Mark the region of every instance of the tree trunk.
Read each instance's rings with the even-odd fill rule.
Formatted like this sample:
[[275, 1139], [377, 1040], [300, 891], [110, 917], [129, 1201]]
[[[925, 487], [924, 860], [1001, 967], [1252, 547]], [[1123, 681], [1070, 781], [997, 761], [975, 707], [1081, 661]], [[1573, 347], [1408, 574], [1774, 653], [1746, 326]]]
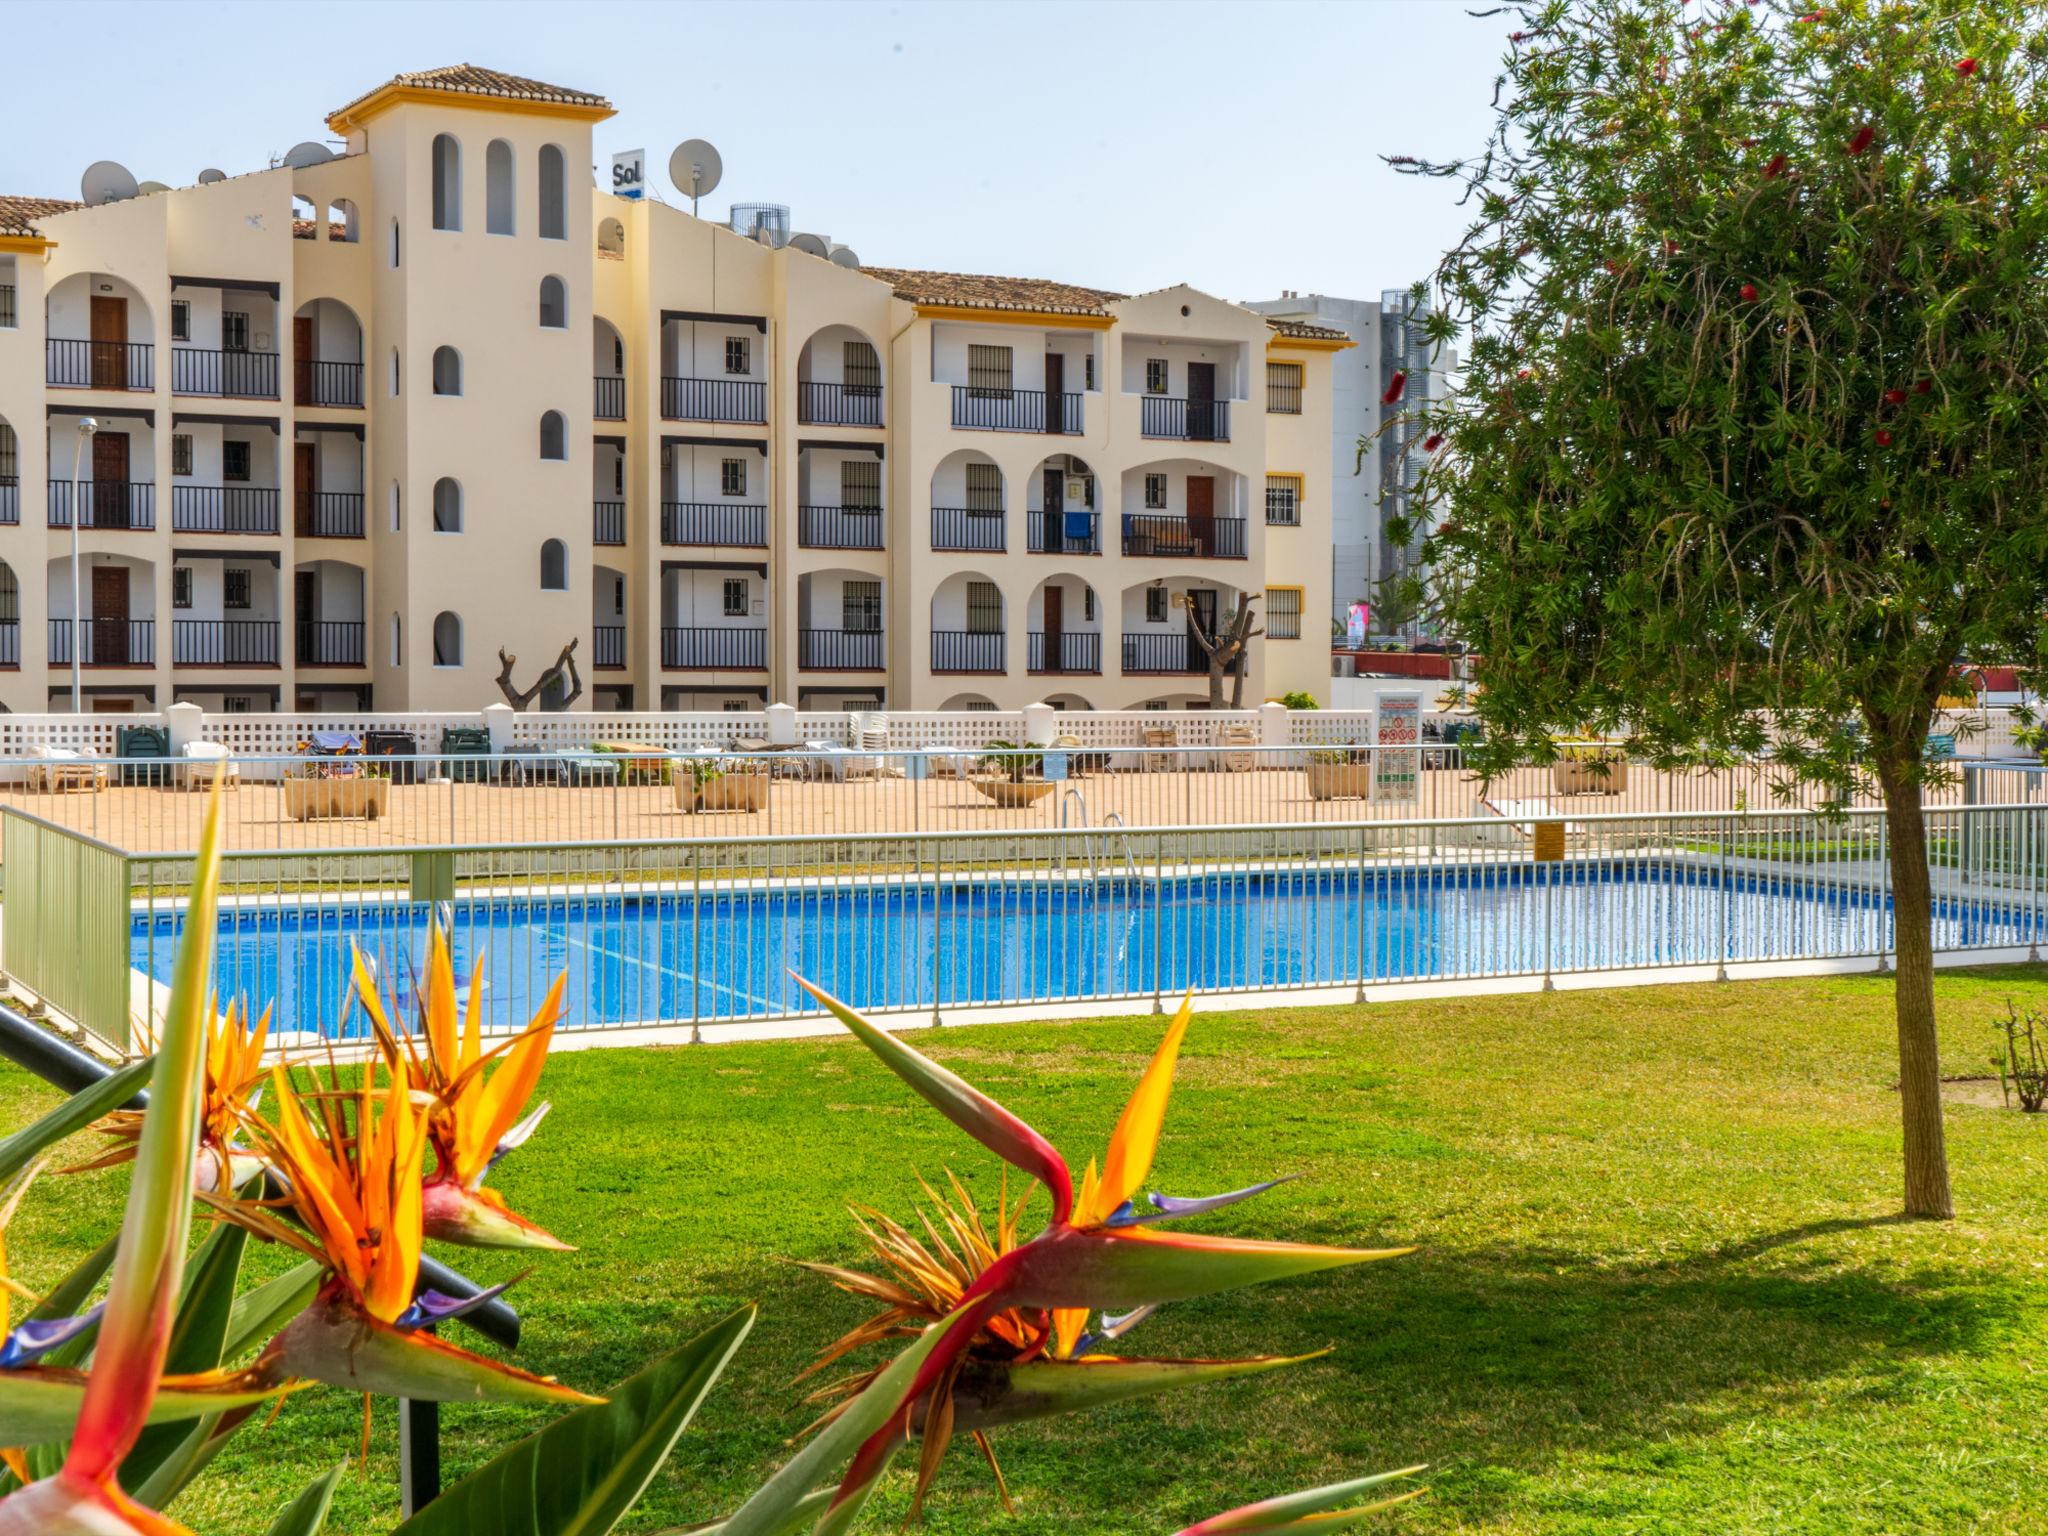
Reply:
[[1219, 664], [1216, 654], [1212, 652], [1209, 658], [1209, 671], [1208, 682], [1209, 704], [1212, 710], [1219, 710], [1223, 708], [1223, 676], [1225, 667]]
[[1945, 1220], [1954, 1217], [1945, 1149], [1940, 1067], [1934, 1004], [1930, 878], [1920, 782], [1881, 758], [1877, 771], [1884, 792], [1895, 934], [1895, 1002], [1904, 1151], [1905, 1209], [1908, 1216]]

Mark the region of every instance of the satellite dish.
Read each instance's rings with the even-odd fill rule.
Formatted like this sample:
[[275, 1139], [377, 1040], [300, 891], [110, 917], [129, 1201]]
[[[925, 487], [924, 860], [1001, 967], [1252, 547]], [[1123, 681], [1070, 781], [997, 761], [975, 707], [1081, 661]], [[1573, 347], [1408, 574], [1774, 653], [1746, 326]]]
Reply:
[[293, 146], [283, 157], [283, 165], [294, 169], [305, 168], [323, 163], [333, 158], [332, 152], [323, 144], [313, 141], [305, 141]]
[[715, 189], [722, 179], [722, 160], [717, 150], [706, 140], [692, 138], [677, 146], [670, 158], [668, 168], [671, 181], [679, 190], [688, 193], [692, 199], [694, 217], [697, 199]]
[[227, 179], [224, 172], [216, 168], [207, 168], [199, 172], [197, 178], [198, 184], [205, 185], [221, 182]]
[[861, 264], [858, 255], [849, 245], [835, 245], [830, 249], [829, 259], [834, 265], [858, 271]]
[[171, 187], [160, 181], [149, 180], [139, 183], [138, 192], [144, 195], [169, 191]]
[[81, 180], [81, 200], [92, 206], [133, 198], [138, 195], [140, 189], [135, 179], [128, 170], [117, 162], [103, 160], [95, 162], [86, 169]]
[[772, 248], [775, 244], [775, 231], [765, 223], [755, 225], [752, 236], [756, 242]]
[[823, 258], [828, 256], [827, 244], [819, 236], [809, 233], [795, 233], [790, 236], [787, 243], [789, 247]]

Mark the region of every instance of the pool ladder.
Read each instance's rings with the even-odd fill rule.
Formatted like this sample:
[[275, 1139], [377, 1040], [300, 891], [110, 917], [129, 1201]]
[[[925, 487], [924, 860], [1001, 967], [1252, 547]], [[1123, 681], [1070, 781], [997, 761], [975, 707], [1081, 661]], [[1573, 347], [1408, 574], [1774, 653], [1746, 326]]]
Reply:
[[[1085, 796], [1079, 789], [1070, 786], [1061, 797], [1058, 825], [1062, 831], [1068, 827], [1069, 806], [1078, 806], [1077, 828], [1086, 834], [1090, 829], [1090, 814]], [[1105, 837], [1112, 824], [1122, 833], [1122, 849], [1129, 878], [1135, 884], [1140, 877], [1131, 852], [1125, 820], [1119, 811], [1111, 811], [1101, 824]], [[1083, 841], [1089, 855], [1089, 872], [1092, 879], [1100, 880], [1103, 862], [1095, 838], [1089, 837]]]

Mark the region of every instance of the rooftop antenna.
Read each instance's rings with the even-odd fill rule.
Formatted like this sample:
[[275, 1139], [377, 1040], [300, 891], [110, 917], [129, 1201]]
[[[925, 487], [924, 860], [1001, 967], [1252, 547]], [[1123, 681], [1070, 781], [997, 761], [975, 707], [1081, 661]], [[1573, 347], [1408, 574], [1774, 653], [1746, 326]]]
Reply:
[[305, 168], [326, 162], [334, 157], [331, 151], [323, 144], [313, 141], [304, 141], [293, 146], [284, 156], [282, 162], [284, 166], [295, 169]]
[[81, 179], [81, 199], [88, 205], [94, 206], [133, 198], [139, 194], [140, 189], [134, 176], [123, 166], [116, 162], [104, 160], [95, 162], [87, 168]]
[[692, 138], [677, 146], [670, 158], [668, 168], [671, 181], [681, 191], [685, 191], [691, 196], [693, 218], [697, 215], [698, 199], [716, 189], [722, 178], [722, 160], [714, 145], [703, 139]]

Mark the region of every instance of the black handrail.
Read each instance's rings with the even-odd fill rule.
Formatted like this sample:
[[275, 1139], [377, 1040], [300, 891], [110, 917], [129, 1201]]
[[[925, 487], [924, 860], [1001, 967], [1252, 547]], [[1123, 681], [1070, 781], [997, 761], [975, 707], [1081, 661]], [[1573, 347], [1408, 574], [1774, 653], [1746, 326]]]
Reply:
[[173, 346], [172, 351], [172, 393], [239, 398], [276, 399], [278, 394], [278, 353]]
[[661, 380], [662, 414], [665, 419], [707, 421], [749, 424], [766, 424], [766, 382], [745, 379], [699, 378], [666, 376]]
[[936, 673], [1000, 673], [1004, 672], [1004, 633], [998, 632], [934, 630], [932, 634], [931, 670]]
[[1083, 429], [1083, 398], [1082, 393], [954, 385], [952, 389], [952, 426], [960, 429], [1010, 431], [1059, 435], [1079, 435]]
[[[1100, 516], [1094, 512], [1034, 511], [1027, 512], [1027, 551], [1031, 553], [1074, 554], [1098, 554], [1100, 550]], [[1075, 530], [1085, 528], [1085, 534], [1074, 537]]]
[[677, 546], [721, 545], [731, 547], [767, 548], [766, 504], [735, 502], [664, 502], [661, 507], [661, 540], [664, 545]]
[[[154, 664], [154, 620], [97, 620], [87, 619], [75, 626], [80, 631], [81, 661], [84, 666], [148, 666]], [[48, 643], [49, 659], [53, 664], [68, 665], [72, 657], [74, 621], [67, 618], [51, 618], [49, 622]]]
[[296, 365], [295, 404], [335, 408], [360, 408], [363, 403], [363, 365], [359, 362], [336, 362], [301, 358]]
[[276, 667], [279, 663], [279, 622], [272, 620], [176, 619], [172, 620], [173, 665], [205, 667]]
[[128, 390], [153, 390], [153, 343], [118, 342], [46, 338], [47, 382], [51, 386]]
[[805, 425], [846, 425], [879, 427], [883, 425], [883, 402], [881, 385], [800, 382], [798, 388], [798, 421]]
[[0, 525], [17, 525], [20, 520], [19, 484], [17, 479], [11, 477], [0, 480]]
[[295, 535], [301, 538], [311, 537], [360, 539], [365, 537], [365, 497], [359, 492], [299, 491], [296, 498]]
[[598, 500], [593, 502], [593, 544], [600, 546], [623, 546], [626, 542], [625, 503], [620, 500]]
[[798, 665], [801, 670], [882, 670], [884, 666], [883, 632], [879, 630], [801, 629], [798, 635]]
[[296, 663], [301, 666], [361, 666], [365, 664], [365, 622], [359, 621], [298, 620], [296, 627]]
[[[154, 483], [86, 479], [77, 483], [82, 528], [147, 531], [155, 528]], [[55, 479], [48, 484], [48, 526], [68, 529], [70, 525], [74, 482]]]
[[626, 421], [625, 379], [619, 375], [594, 375], [594, 418], [599, 420]]
[[626, 666], [626, 630], [624, 625], [611, 626], [594, 626], [593, 668], [597, 670], [623, 670]]
[[1070, 632], [1029, 632], [1028, 637], [1028, 670], [1033, 673], [1093, 675], [1101, 672], [1101, 635], [1095, 632], [1074, 631]]
[[1005, 517], [1002, 509], [932, 507], [931, 547], [934, 551], [1003, 552], [1006, 547]]
[[759, 627], [665, 627], [662, 631], [662, 664], [664, 668], [690, 670], [762, 670], [767, 666], [767, 629]]
[[0, 620], [0, 667], [18, 668], [20, 663], [20, 638], [21, 626], [18, 620]]
[[206, 486], [174, 482], [172, 489], [172, 531], [226, 534], [271, 535], [279, 533], [279, 492], [273, 488], [245, 486]]
[[815, 548], [881, 550], [884, 546], [883, 514], [880, 508], [805, 505], [799, 507], [799, 542], [800, 547]]
[[1145, 437], [1200, 441], [1226, 442], [1230, 440], [1228, 401], [1219, 400], [1193, 400], [1157, 395], [1141, 396], [1141, 435]]
[[1128, 556], [1150, 555], [1176, 558], [1209, 558], [1242, 559], [1247, 557], [1246, 519], [1239, 518], [1191, 518], [1151, 512], [1124, 515], [1123, 553]]

